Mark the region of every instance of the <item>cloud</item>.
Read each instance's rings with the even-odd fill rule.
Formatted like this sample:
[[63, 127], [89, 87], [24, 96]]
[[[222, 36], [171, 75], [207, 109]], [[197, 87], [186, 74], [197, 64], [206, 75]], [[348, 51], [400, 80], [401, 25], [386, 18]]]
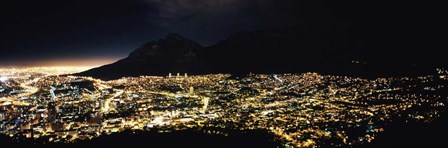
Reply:
[[256, 10], [254, 11], [262, 10], [270, 0], [146, 0], [146, 2], [155, 10], [150, 13], [151, 19], [152, 19], [162, 26], [167, 26], [167, 27], [175, 25], [199, 26], [203, 24], [215, 21], [219, 19], [232, 17], [230, 16], [246, 15], [249, 9]]
[[242, 31], [259, 30], [267, 28], [275, 28], [288, 27], [302, 24], [304, 16], [316, 20], [326, 17], [322, 14], [326, 13], [325, 9], [321, 3], [322, 0], [314, 0], [310, 1], [298, 0], [144, 0], [146, 4], [149, 8], [147, 9], [149, 14], [148, 22], [162, 28], [164, 31], [180, 33], [185, 36], [188, 36], [204, 44], [214, 43], [230, 35], [235, 32]]

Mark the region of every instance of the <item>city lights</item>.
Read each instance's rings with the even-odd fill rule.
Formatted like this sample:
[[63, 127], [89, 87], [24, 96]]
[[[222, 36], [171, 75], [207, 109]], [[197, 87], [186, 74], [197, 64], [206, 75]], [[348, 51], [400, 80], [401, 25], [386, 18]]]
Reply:
[[128, 130], [141, 131], [150, 131], [155, 129], [159, 132], [179, 131], [191, 129], [203, 129], [206, 134], [228, 135], [229, 130], [245, 131], [250, 130], [261, 130], [274, 135], [286, 147], [346, 146], [357, 145], [371, 142], [383, 131], [387, 124], [399, 118], [408, 121], [430, 122], [445, 112], [447, 103], [446, 88], [447, 80], [438, 77], [447, 73], [439, 71], [438, 75], [430, 75], [415, 77], [397, 77], [370, 79], [342, 76], [323, 75], [316, 73], [288, 74], [251, 74], [234, 80], [230, 74], [199, 75], [191, 76], [185, 74], [169, 75], [165, 77], [155, 76], [125, 77], [117, 80], [105, 81], [88, 77], [58, 76], [64, 68], [59, 71], [42, 68], [38, 71], [29, 69], [15, 69], [13, 73], [2, 73], [10, 77], [7, 83], [2, 83], [0, 97], [5, 98], [0, 100], [0, 133], [19, 138], [30, 138], [59, 143], [74, 142]]
[[8, 77], [0, 77], [0, 81], [2, 81], [3, 82], [8, 80]]

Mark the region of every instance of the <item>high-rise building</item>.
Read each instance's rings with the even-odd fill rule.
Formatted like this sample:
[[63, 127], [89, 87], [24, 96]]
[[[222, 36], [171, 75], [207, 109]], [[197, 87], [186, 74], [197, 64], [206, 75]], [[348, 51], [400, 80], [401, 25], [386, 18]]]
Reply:
[[[3, 121], [7, 120], [7, 116], [8, 116], [4, 108], [0, 108], [0, 121]], [[3, 124], [0, 122], [0, 131], [2, 131], [6, 130], [7, 126], [4, 124]]]
[[52, 102], [48, 103], [48, 116], [47, 118], [48, 122], [53, 122], [56, 118], [57, 111], [56, 107], [55, 102]]
[[189, 92], [190, 94], [194, 94], [194, 87], [190, 87], [189, 90]]
[[6, 118], [5, 111], [4, 113], [1, 109], [0, 112], [0, 121], [6, 120]]
[[56, 89], [55, 87], [51, 86], [50, 92], [51, 96], [51, 102], [57, 101], [56, 100], [56, 96], [54, 92]]

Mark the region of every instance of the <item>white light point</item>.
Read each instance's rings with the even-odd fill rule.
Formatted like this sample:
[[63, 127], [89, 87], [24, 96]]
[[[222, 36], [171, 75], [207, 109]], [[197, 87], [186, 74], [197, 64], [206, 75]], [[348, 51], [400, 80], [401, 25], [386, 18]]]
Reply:
[[8, 77], [0, 77], [0, 81], [3, 82], [8, 80]]

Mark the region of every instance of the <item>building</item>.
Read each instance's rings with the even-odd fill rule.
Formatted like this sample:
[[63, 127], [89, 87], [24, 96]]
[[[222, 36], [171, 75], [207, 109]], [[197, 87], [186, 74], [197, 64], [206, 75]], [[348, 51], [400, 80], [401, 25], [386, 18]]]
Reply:
[[4, 110], [0, 109], [0, 121], [6, 120], [6, 114]]
[[194, 87], [190, 87], [189, 90], [189, 92], [190, 94], [194, 94]]
[[55, 121], [57, 112], [57, 110], [55, 102], [52, 102], [48, 103], [48, 116], [47, 118], [48, 122], [52, 122]]

